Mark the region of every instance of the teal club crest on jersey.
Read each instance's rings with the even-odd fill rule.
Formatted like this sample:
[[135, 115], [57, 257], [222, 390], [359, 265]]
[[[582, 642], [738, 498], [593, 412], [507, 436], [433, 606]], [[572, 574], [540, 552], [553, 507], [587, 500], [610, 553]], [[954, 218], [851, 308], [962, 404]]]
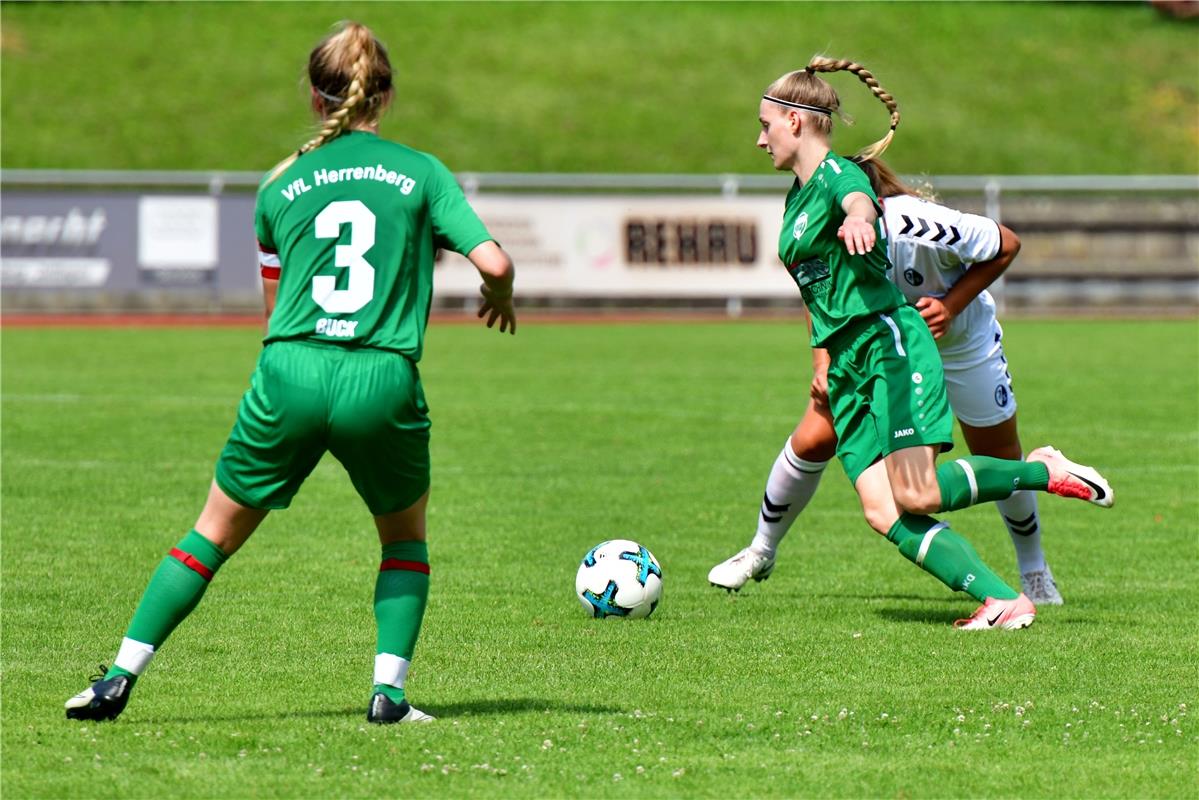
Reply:
[[808, 222], [808, 216], [806, 212], [799, 214], [793, 228], [793, 237], [797, 240], [801, 239], [806, 229]]

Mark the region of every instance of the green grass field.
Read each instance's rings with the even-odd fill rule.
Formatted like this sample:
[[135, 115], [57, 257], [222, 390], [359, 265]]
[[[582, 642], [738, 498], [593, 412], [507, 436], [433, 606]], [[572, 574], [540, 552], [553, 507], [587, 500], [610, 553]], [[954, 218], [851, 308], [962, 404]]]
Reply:
[[[422, 368], [434, 420], [434, 488], [429, 519], [434, 588], [408, 691], [441, 720], [429, 726], [378, 728], [364, 724], [374, 646], [371, 598], [378, 554], [370, 520], [336, 461], [322, 462], [289, 511], [275, 514], [218, 576], [203, 603], [169, 641], [115, 724], [80, 724], [64, 720], [62, 705], [114, 651], [150, 571], [193, 521], [259, 346], [253, 328], [132, 330], [6, 329], [3, 334], [3, 796], [8, 797], [782, 797], [1194, 797], [1197, 789], [1196, 567], [1199, 526], [1199, 339], [1194, 321], [1014, 322], [1007, 329], [1026, 447], [1048, 442], [1105, 470], [1120, 498], [1111, 511], [1053, 497], [1042, 500], [1046, 548], [1066, 600], [1025, 632], [970, 635], [950, 627], [975, 604], [942, 588], [864, 527], [840, 467], [830, 467], [821, 491], [784, 546], [772, 580], [730, 597], [707, 586], [706, 571], [751, 535], [765, 473], [805, 401], [808, 355], [803, 324], [734, 322], [565, 326], [528, 323], [514, 339], [470, 325], [434, 324]], [[642, 540], [664, 564], [666, 594], [656, 614], [645, 622], [593, 622], [573, 598], [573, 572], [589, 545], [617, 536]], [[993, 509], [954, 514], [955, 524], [1007, 578], [1018, 578], [1008, 537]]]
[[[855, 59], [871, 68], [899, 103], [904, 119], [888, 158], [904, 172], [937, 174], [1192, 173], [1199, 171], [1199, 50], [1194, 44], [1198, 23], [1165, 19], [1145, 3], [685, 3], [4, 3], [0, 11], [0, 88], [3, 93], [1, 159], [5, 167], [266, 170], [311, 135], [302, 78], [309, 49], [337, 19], [356, 18], [372, 26], [389, 46], [397, 74], [398, 101], [382, 133], [438, 154], [454, 170], [742, 173], [768, 172], [769, 163], [754, 147], [758, 96], [768, 83], [818, 52]], [[877, 139], [886, 130], [886, 112], [852, 76], [832, 78], [858, 127], [840, 132], [833, 144], [847, 153]]]

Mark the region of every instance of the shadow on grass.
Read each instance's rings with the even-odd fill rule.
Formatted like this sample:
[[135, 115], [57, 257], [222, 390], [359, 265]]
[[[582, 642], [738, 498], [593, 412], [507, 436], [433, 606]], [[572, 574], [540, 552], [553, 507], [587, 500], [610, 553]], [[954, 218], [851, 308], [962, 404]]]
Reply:
[[892, 622], [920, 623], [939, 626], [950, 625], [956, 620], [969, 616], [973, 608], [953, 611], [937, 609], [917, 608], [884, 608], [875, 610], [879, 616]]
[[959, 604], [964, 602], [968, 605], [971, 599], [964, 595], [954, 594], [947, 594], [943, 596], [937, 596], [902, 594], [877, 594], [864, 592], [859, 594], [843, 593], [822, 595], [822, 597], [837, 599], [879, 601], [915, 601], [923, 603], [952, 603]]
[[192, 715], [178, 715], [136, 720], [138, 724], [152, 725], [159, 724], [201, 723], [246, 722], [298, 719], [345, 718], [360, 716], [365, 721], [365, 703], [361, 706], [339, 709], [292, 710], [273, 712], [255, 712], [236, 714], [210, 714], [200, 713]]
[[[437, 717], [450, 718], [520, 713], [525, 712], [557, 712], [591, 714], [625, 713], [625, 709], [616, 707], [562, 702], [537, 698], [498, 698], [470, 700], [452, 703], [421, 705], [421, 709]], [[337, 709], [320, 709], [234, 714], [211, 714], [179, 715], [138, 720], [137, 724], [153, 725], [160, 724], [246, 722], [298, 719], [359, 719], [365, 723], [366, 703], [360, 706]]]
[[478, 715], [509, 714], [523, 712], [557, 712], [591, 714], [627, 713], [625, 709], [613, 706], [593, 705], [532, 698], [514, 698], [506, 699], [483, 699], [444, 704], [431, 704], [427, 710], [434, 715], [453, 717]]

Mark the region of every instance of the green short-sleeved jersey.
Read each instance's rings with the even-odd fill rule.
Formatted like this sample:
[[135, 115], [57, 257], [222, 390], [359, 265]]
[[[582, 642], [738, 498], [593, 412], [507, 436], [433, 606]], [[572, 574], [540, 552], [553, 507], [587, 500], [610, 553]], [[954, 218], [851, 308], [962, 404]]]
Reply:
[[841, 203], [850, 193], [863, 192], [877, 203], [877, 199], [865, 174], [852, 162], [829, 152], [808, 181], [801, 187], [797, 182], [787, 196], [778, 254], [798, 285], [812, 320], [812, 346], [822, 347], [855, 320], [893, 310], [905, 303], [904, 296], [887, 277], [888, 264], [881, 225], [874, 223], [879, 243], [866, 255], [849, 255], [843, 242], [836, 237], [845, 216]]
[[279, 279], [276, 303], [265, 341], [312, 340], [397, 351], [415, 361], [420, 359], [432, 292], [434, 258], [438, 247], [464, 254], [492, 238], [467, 201], [449, 170], [433, 156], [364, 132], [349, 132], [299, 158], [280, 177], [259, 187], [255, 218], [263, 275]]

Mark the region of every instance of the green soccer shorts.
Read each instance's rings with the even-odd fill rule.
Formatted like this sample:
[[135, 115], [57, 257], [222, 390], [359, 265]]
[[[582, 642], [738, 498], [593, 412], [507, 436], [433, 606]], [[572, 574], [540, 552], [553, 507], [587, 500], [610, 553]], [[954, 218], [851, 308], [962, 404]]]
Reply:
[[941, 361], [935, 341], [918, 312], [908, 305], [862, 324], [843, 346], [830, 347], [831, 364], [828, 373], [828, 394], [838, 440], [837, 454], [852, 483], [873, 463], [899, 449], [927, 445], [945, 451], [952, 447], [953, 418], [947, 398]]
[[262, 351], [248, 391], [243, 396], [233, 430], [217, 462], [215, 479], [222, 490], [239, 504], [258, 509], [280, 509], [288, 507], [299, 488], [327, 450], [343, 464], [355, 488], [374, 516], [407, 509], [429, 489], [430, 477], [428, 410], [416, 365], [398, 352], [310, 342], [284, 341], [269, 344]]

